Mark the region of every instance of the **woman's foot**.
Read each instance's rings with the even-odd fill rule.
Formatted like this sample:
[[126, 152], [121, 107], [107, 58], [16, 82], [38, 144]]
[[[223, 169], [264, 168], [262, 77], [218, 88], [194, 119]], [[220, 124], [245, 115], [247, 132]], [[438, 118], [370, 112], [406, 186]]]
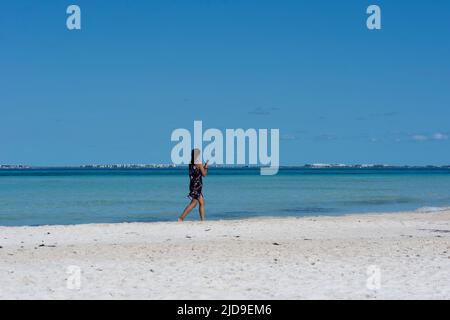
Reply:
[[178, 222], [182, 222], [185, 220], [181, 217], [179, 217], [178, 220]]

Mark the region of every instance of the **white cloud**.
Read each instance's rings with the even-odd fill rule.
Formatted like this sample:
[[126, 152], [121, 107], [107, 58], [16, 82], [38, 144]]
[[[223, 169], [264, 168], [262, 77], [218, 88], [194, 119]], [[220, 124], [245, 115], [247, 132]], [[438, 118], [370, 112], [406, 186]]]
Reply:
[[292, 134], [284, 134], [282, 135], [281, 136], [281, 140], [296, 140], [297, 138], [297, 136]]
[[413, 135], [411, 138], [415, 141], [427, 141], [428, 139], [428, 137], [424, 135], [415, 134], [417, 135]]
[[436, 133], [433, 135], [433, 139], [436, 140], [448, 140], [448, 135], [446, 134], [440, 133]]
[[411, 139], [418, 142], [429, 141], [439, 141], [448, 140], [449, 136], [448, 135], [443, 133], [438, 132], [430, 135], [416, 134], [415, 134], [411, 136]]

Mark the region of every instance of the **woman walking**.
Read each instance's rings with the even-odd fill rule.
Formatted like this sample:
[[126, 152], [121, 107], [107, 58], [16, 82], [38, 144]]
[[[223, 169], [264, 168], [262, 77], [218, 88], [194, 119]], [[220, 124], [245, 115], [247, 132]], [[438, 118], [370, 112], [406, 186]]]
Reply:
[[199, 204], [199, 212], [201, 221], [204, 221], [205, 213], [205, 201], [202, 192], [203, 183], [202, 178], [206, 176], [208, 171], [208, 160], [203, 166], [201, 159], [201, 153], [199, 149], [193, 149], [191, 153], [191, 161], [189, 165], [189, 172], [190, 182], [189, 189], [190, 191], [188, 197], [192, 200], [185, 209], [182, 214], [178, 219], [179, 223], [180, 222], [184, 221], [185, 217]]

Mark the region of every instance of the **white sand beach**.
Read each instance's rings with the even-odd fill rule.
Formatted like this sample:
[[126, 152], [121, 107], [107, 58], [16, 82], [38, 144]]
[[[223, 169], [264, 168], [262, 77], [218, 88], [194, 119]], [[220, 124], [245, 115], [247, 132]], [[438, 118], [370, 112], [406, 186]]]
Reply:
[[[436, 212], [418, 212], [353, 215], [334, 217], [279, 218], [262, 218], [246, 220], [172, 223], [135, 223], [26, 227], [0, 227], [0, 299], [450, 299], [450, 210]], [[80, 270], [80, 282], [75, 278]]]

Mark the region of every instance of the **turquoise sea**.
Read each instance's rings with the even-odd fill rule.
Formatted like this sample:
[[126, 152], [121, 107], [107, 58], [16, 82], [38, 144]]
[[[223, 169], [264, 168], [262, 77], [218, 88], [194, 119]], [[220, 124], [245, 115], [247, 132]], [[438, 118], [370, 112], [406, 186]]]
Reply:
[[[235, 219], [262, 216], [290, 216], [335, 215], [359, 212], [375, 212], [413, 210], [425, 207], [450, 207], [450, 169], [300, 169], [284, 168], [275, 176], [260, 176], [258, 169], [245, 168], [239, 169], [212, 169], [204, 181], [204, 190], [207, 219]], [[186, 168], [160, 169], [52, 169], [0, 170], [0, 225], [7, 226], [58, 224], [98, 223], [148, 221], [174, 221], [188, 202], [187, 196], [189, 179]], [[187, 220], [199, 219], [197, 211], [193, 211]]]

